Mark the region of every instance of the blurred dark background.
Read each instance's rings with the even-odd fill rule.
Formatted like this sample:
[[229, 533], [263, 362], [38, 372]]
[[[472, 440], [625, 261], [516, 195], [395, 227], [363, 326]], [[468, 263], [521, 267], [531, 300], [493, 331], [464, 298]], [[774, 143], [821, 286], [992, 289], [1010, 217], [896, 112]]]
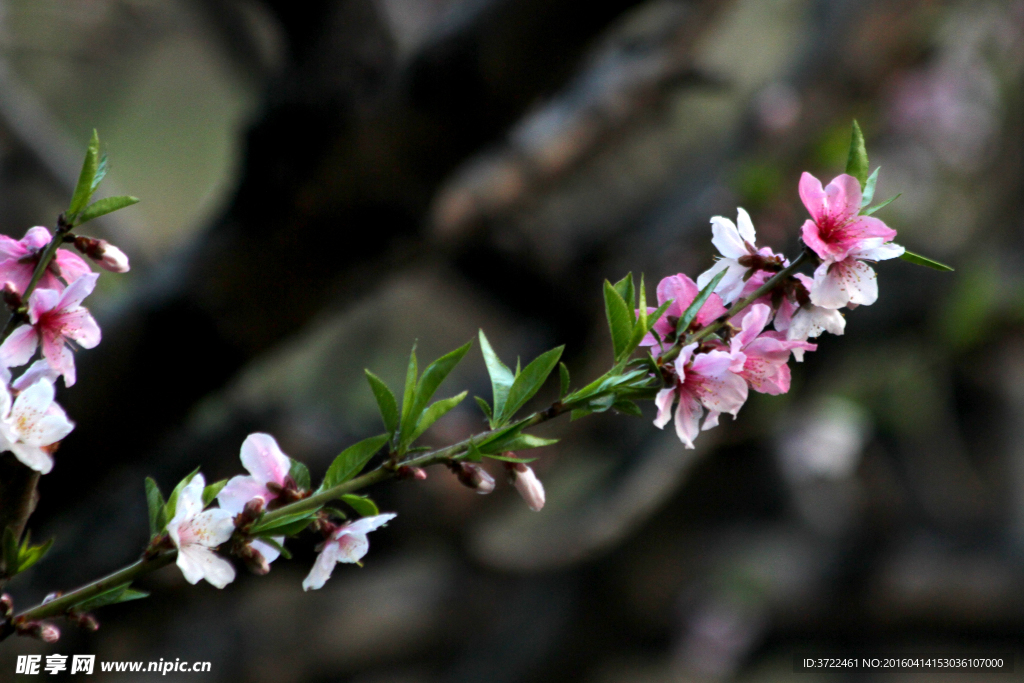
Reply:
[[[506, 485], [481, 498], [438, 469], [426, 482], [391, 484], [370, 492], [398, 520], [373, 536], [365, 568], [340, 566], [324, 590], [304, 594], [299, 585], [313, 558], [313, 539], [290, 543], [297, 557], [258, 579], [244, 573], [224, 591], [187, 585], [173, 566], [145, 580], [152, 598], [103, 610], [96, 635], [72, 629], [53, 647], [22, 639], [4, 643], [0, 679], [11, 675], [15, 653], [95, 653], [100, 660], [209, 659], [214, 671], [203, 680], [360, 683], [761, 681], [830, 679], [792, 671], [793, 651], [1014, 649], [1024, 635], [1024, 108], [1024, 2], [897, 0], [292, 0], [6, 0], [0, 3], [0, 228], [11, 236], [53, 221], [68, 199], [91, 128], [98, 128], [113, 168], [100, 193], [139, 195], [143, 203], [97, 223], [92, 232], [121, 246], [133, 260], [129, 276], [104, 275], [91, 304], [105, 331], [103, 345], [78, 355], [79, 383], [60, 398], [79, 427], [63, 445], [31, 525], [35, 538], [58, 538], [48, 559], [11, 586], [20, 607], [133, 560], [146, 540], [143, 476], [153, 475], [166, 491], [199, 463], [210, 480], [239, 473], [238, 448], [247, 432], [268, 431], [319, 476], [342, 447], [381, 430], [363, 367], [398, 385], [413, 340], [426, 360], [467, 341], [482, 327], [506, 360], [567, 342], [566, 361], [578, 386], [610, 364], [600, 282], [645, 272], [650, 296], [659, 278], [681, 271], [695, 276], [712, 263], [709, 217], [749, 209], [762, 243], [793, 254], [804, 217], [795, 186], [804, 169], [827, 180], [843, 170], [852, 117], [865, 129], [872, 166], [881, 165], [878, 198], [904, 194], [880, 213], [909, 248], [954, 265], [945, 275], [897, 261], [879, 265], [879, 303], [849, 313], [845, 337], [823, 337], [782, 398], [753, 395], [737, 419], [701, 436], [694, 452], [642, 419], [607, 414], [544, 428], [564, 440], [534, 464], [549, 491], [547, 508], [532, 514]], [[424, 442], [441, 446], [485, 426], [469, 400], [430, 431]], [[490, 395], [479, 351], [473, 351], [440, 392]]]

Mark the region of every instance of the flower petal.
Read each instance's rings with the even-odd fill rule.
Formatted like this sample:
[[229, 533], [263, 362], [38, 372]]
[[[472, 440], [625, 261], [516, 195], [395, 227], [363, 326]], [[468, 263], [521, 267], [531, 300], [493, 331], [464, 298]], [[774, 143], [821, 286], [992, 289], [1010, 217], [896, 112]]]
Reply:
[[330, 577], [336, 564], [336, 561], [333, 553], [329, 553], [326, 547], [318, 556], [307, 577], [303, 580], [302, 587], [304, 591], [320, 589]]
[[335, 538], [340, 537], [340, 532], [345, 532], [353, 534], [366, 534], [384, 526], [390, 521], [396, 517], [397, 513], [383, 513], [375, 516], [365, 517], [341, 527], [338, 532], [335, 532]]
[[194, 584], [204, 578], [217, 588], [223, 588], [235, 579], [235, 571], [231, 563], [219, 556], [211, 550], [201, 545], [189, 545], [179, 549], [176, 563], [189, 583]]
[[699, 433], [699, 422], [703, 412], [700, 402], [689, 392], [680, 392], [680, 399], [676, 410], [674, 423], [678, 437], [685, 447], [689, 449], [694, 449], [693, 441]]
[[15, 442], [6, 444], [4, 450], [10, 450], [18, 460], [31, 469], [42, 474], [47, 474], [52, 470], [54, 463], [52, 456], [46, 451], [40, 447]]
[[34, 327], [30, 325], [23, 324], [14, 330], [0, 346], [0, 363], [5, 367], [15, 367], [23, 365], [29, 361], [37, 348], [39, 337]]
[[75, 340], [82, 348], [91, 349], [98, 345], [101, 340], [101, 330], [93, 317], [85, 307], [76, 307], [53, 316], [52, 321], [55, 326], [59, 327], [60, 332], [65, 338]]
[[742, 237], [735, 223], [731, 220], [722, 216], [713, 216], [711, 220], [713, 237], [712, 242], [722, 256], [732, 259], [740, 258], [748, 253]]
[[268, 502], [278, 496], [268, 490], [265, 485], [251, 476], [238, 475], [231, 478], [218, 494], [217, 499], [221, 509], [227, 510], [234, 514], [240, 513], [248, 502], [257, 497], [261, 497]]
[[94, 291], [99, 274], [90, 271], [79, 277], [71, 283], [61, 296], [57, 306], [61, 310], [69, 310], [80, 305], [83, 300]]
[[257, 481], [264, 483], [273, 482], [280, 485], [284, 484], [289, 472], [291, 465], [289, 458], [283, 453], [273, 436], [263, 433], [253, 433], [246, 438], [241, 447], [240, 458], [243, 465]]
[[676, 387], [662, 389], [658, 392], [655, 398], [655, 404], [658, 410], [658, 414], [654, 421], [654, 425], [662, 430], [672, 417], [671, 409], [676, 392]]

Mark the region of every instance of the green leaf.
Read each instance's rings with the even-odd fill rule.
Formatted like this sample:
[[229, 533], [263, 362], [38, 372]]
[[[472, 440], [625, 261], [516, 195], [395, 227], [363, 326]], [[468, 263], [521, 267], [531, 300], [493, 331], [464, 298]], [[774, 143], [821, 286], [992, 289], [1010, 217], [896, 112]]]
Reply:
[[559, 362], [560, 384], [560, 389], [559, 398], [562, 399], [569, 392], [570, 386], [570, 374], [568, 369], [564, 362]]
[[302, 530], [319, 512], [319, 508], [316, 510], [292, 513], [269, 521], [259, 521], [248, 531], [252, 535], [264, 536], [271, 535], [292, 535]]
[[38, 546], [29, 546], [27, 533], [18, 555], [17, 573], [23, 572], [38, 562], [48, 551], [52, 546], [54, 542], [53, 538]]
[[162, 532], [166, 526], [168, 520], [166, 516], [166, 504], [162, 494], [156, 482], [150, 477], [146, 477], [145, 482], [145, 490], [148, 508], [151, 537], [156, 535]]
[[861, 215], [870, 215], [874, 213], [883, 208], [901, 196], [902, 193], [897, 193], [897, 194], [882, 202], [872, 207], [870, 207], [861, 211]]
[[119, 585], [78, 604], [72, 609], [77, 613], [84, 613], [92, 611], [98, 608], [113, 604], [146, 598], [150, 595], [148, 592], [130, 588], [130, 582]]
[[861, 209], [868, 206], [873, 199], [880, 167], [877, 167], [868, 178], [866, 183], [863, 188], [862, 195]]
[[605, 308], [612, 340], [615, 360], [620, 360], [627, 351], [632, 337], [634, 322], [632, 312], [614, 286], [607, 279], [604, 284], [604, 290]]
[[952, 267], [909, 251], [904, 251], [900, 258], [911, 263], [931, 268], [936, 270], [948, 272], [955, 271]]
[[488, 421], [491, 422], [493, 418], [492, 413], [490, 406], [485, 399], [478, 396], [475, 396], [474, 398], [478, 406], [484, 414]]
[[94, 193], [105, 177], [108, 171], [109, 166], [108, 163], [108, 154], [102, 154], [99, 159], [98, 165], [91, 184], [91, 192]]
[[682, 337], [686, 332], [693, 321], [704, 304], [727, 273], [728, 269], [723, 269], [705, 286], [679, 319], [677, 326], [677, 336]]
[[9, 526], [4, 528], [3, 539], [2, 557], [5, 570], [4, 574], [9, 577], [14, 576], [17, 572], [19, 561], [19, 554], [18, 540], [12, 527]]
[[863, 134], [856, 120], [853, 120], [852, 133], [850, 147], [845, 172], [858, 180], [862, 188], [866, 185], [868, 174], [868, 159]]
[[466, 396], [468, 392], [464, 391], [455, 396], [435, 402], [424, 411], [409, 441], [413, 442], [441, 417], [459, 404]]
[[357, 475], [388, 440], [388, 435], [383, 434], [365, 439], [356, 443], [342, 451], [335, 459], [327, 472], [319, 490], [325, 490], [347, 481]]
[[374, 516], [379, 514], [379, 510], [375, 503], [368, 497], [351, 494], [344, 494], [341, 499], [352, 508], [362, 517]]
[[195, 475], [199, 473], [199, 467], [196, 467], [192, 472], [179, 482], [168, 498], [165, 508], [165, 518], [168, 522], [174, 518], [176, 510], [177, 500], [181, 490], [188, 484]]
[[99, 145], [98, 132], [94, 130], [72, 198], [68, 211], [68, 217], [74, 225], [78, 213], [85, 208], [93, 192], [93, 184], [99, 169]]
[[511, 435], [510, 438], [488, 444], [486, 448], [481, 451], [490, 458], [493, 454], [508, 451], [518, 451], [549, 446], [558, 442], [558, 439], [548, 439], [529, 434], [521, 434]]
[[487, 454], [484, 456], [492, 459], [506, 462], [529, 463], [538, 459], [536, 458], [522, 458], [511, 456], [507, 456], [496, 454]]
[[312, 487], [310, 473], [306, 465], [294, 459], [289, 457], [290, 464], [289, 475], [299, 489], [309, 491]]
[[503, 424], [509, 419], [531, 398], [539, 391], [558, 362], [565, 346], [559, 346], [540, 355], [525, 367], [513, 383], [509, 390], [506, 402], [498, 420], [499, 424]]
[[635, 294], [633, 276], [631, 272], [613, 286], [615, 290], [626, 304], [635, 322], [635, 315], [632, 307], [635, 301]]
[[629, 343], [629, 347], [630, 353], [637, 348], [642, 341], [644, 337], [648, 332], [648, 321], [646, 295], [643, 275], [641, 275], [640, 289], [639, 294], [638, 312]]
[[473, 439], [471, 437], [465, 458], [465, 460], [472, 462], [481, 462], [483, 458], [483, 455]]
[[397, 402], [394, 395], [385, 383], [367, 368], [365, 373], [379, 408], [385, 428], [390, 436], [393, 436], [399, 424], [399, 416]]
[[416, 394], [416, 386], [418, 375], [418, 363], [416, 355], [416, 346], [418, 345], [414, 342], [411, 352], [408, 366], [403, 395], [402, 411], [400, 425], [403, 427], [409, 420], [409, 415], [415, 402]]
[[85, 208], [79, 215], [75, 224], [80, 225], [99, 217], [138, 203], [141, 200], [132, 196], [115, 196], [98, 200]]
[[493, 349], [482, 329], [478, 332], [481, 349], [491, 381], [492, 387], [493, 411], [494, 419], [491, 423], [492, 429], [501, 425], [500, 418], [504, 413], [505, 404], [510, 390], [514, 382], [515, 377], [510, 369], [502, 362]]
[[202, 499], [204, 507], [210, 505], [227, 483], [227, 478], [208, 485], [203, 490]]
[[470, 349], [472, 342], [467, 343], [432, 362], [424, 371], [416, 386], [414, 402], [407, 415], [403, 414], [403, 421], [400, 427], [400, 437], [399, 442], [400, 448], [410, 443], [415, 437], [421, 415], [439, 386], [462, 359]]
[[285, 559], [289, 560], [293, 559], [291, 553], [285, 548], [283, 544], [269, 537], [262, 537], [261, 541], [276, 549]]
[[639, 417], [643, 416], [640, 407], [633, 401], [620, 398], [612, 404], [612, 409], [620, 413], [627, 415]]

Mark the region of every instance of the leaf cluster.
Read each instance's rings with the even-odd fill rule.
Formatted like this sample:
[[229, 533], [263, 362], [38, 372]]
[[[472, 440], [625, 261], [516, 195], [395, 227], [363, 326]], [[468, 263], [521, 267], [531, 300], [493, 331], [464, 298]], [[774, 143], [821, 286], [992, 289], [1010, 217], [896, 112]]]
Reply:
[[[846, 173], [857, 178], [862, 188], [861, 215], [871, 215], [892, 202], [901, 195], [897, 194], [873, 206], [869, 206], [874, 198], [875, 188], [880, 167], [878, 167], [868, 176], [869, 163], [863, 134], [859, 125], [855, 119], [852, 128], [852, 134], [846, 169]], [[912, 252], [905, 250], [901, 257], [905, 261], [937, 270], [947, 272], [954, 271], [952, 267]]]
[[101, 182], [105, 178], [108, 168], [107, 154], [100, 154], [100, 144], [97, 131], [94, 130], [70, 204], [65, 214], [65, 220], [72, 228], [99, 217], [137, 203], [139, 199], [132, 196], [115, 196], [98, 200], [90, 204], [90, 200]]
[[13, 529], [9, 526], [4, 529], [2, 543], [2, 550], [3, 570], [1, 575], [6, 578], [12, 577], [28, 569], [37, 563], [48, 551], [54, 542], [52, 538], [42, 544], [33, 547], [30, 542], [30, 534], [26, 532], [20, 544]]

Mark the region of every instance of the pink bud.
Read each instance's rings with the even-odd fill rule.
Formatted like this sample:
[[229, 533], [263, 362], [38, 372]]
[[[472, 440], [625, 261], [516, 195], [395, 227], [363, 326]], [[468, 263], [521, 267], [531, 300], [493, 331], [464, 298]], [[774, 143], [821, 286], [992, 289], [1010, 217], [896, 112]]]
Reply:
[[55, 626], [48, 623], [44, 623], [40, 626], [38, 638], [47, 643], [54, 643], [58, 641], [60, 637], [60, 630]]
[[99, 630], [99, 624], [97, 619], [91, 614], [83, 614], [78, 619], [79, 626], [90, 632], [95, 632]]
[[421, 481], [427, 479], [427, 473], [423, 468], [414, 466], [400, 466], [396, 473], [398, 479], [403, 480], [412, 480]]
[[0, 619], [7, 620], [12, 616], [14, 609], [13, 598], [8, 594], [5, 593], [0, 596]]
[[545, 491], [543, 485], [529, 466], [523, 463], [506, 463], [509, 479], [529, 507], [535, 511], [540, 511], [545, 503]]
[[270, 570], [270, 566], [263, 554], [250, 545], [246, 544], [241, 547], [236, 554], [242, 559], [244, 563], [251, 572], [260, 576], [268, 574]]
[[77, 236], [74, 241], [76, 248], [93, 260], [103, 268], [109, 271], [119, 273], [129, 272], [129, 258], [117, 247], [101, 239]]
[[495, 487], [495, 482], [492, 476], [480, 466], [474, 463], [470, 463], [458, 461], [449, 463], [449, 467], [456, 475], [459, 481], [465, 486], [474, 490], [479, 494], [484, 495], [491, 493]]

